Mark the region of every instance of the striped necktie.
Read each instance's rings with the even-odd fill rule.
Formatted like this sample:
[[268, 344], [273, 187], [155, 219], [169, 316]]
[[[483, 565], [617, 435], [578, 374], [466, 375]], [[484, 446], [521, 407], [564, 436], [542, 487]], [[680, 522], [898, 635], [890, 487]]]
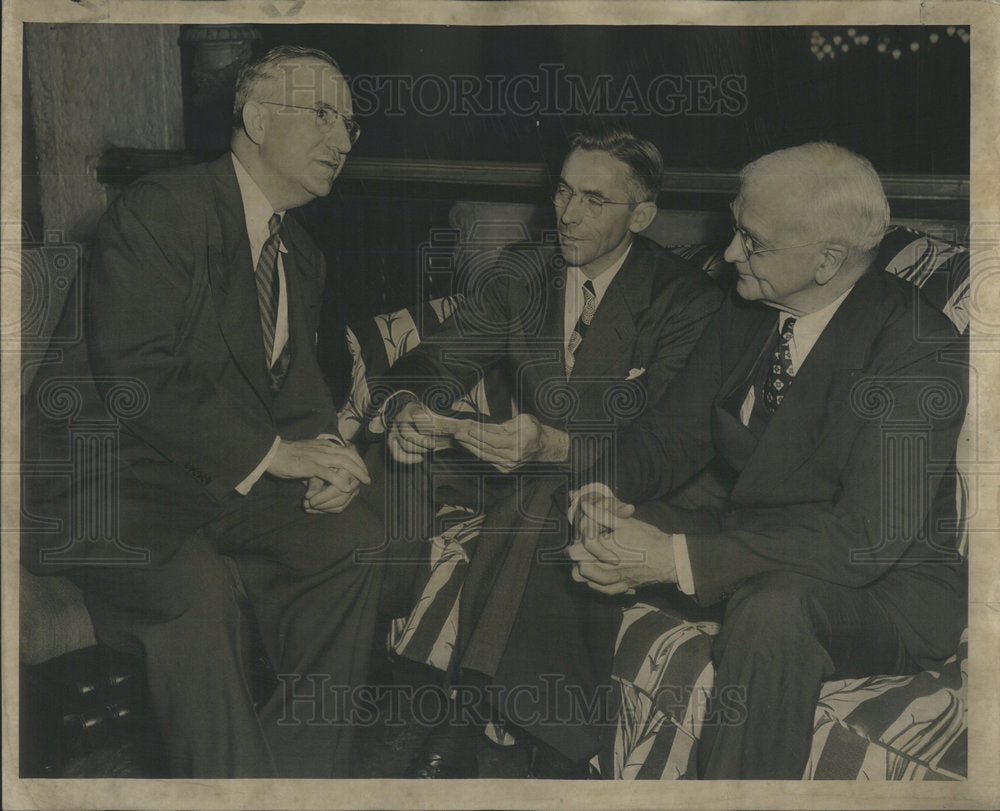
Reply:
[[567, 378], [571, 375], [575, 362], [575, 352], [585, 336], [588, 328], [591, 323], [596, 310], [596, 293], [592, 281], [588, 279], [583, 285], [584, 299], [584, 307], [571, 334], [566, 355], [566, 370]]
[[255, 272], [263, 338], [265, 361], [267, 368], [271, 368], [273, 355], [280, 287], [277, 270], [278, 249], [280, 238], [281, 217], [275, 212], [268, 221], [269, 235], [262, 248]]
[[778, 342], [771, 356], [764, 385], [764, 391], [765, 405], [769, 413], [773, 414], [781, 403], [794, 377], [795, 370], [793, 368], [790, 353], [790, 344], [796, 319], [791, 317], [786, 320]]

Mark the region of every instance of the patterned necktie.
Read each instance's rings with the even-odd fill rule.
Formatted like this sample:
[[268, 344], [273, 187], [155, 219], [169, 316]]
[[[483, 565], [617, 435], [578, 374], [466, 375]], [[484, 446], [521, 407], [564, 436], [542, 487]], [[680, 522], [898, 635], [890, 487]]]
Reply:
[[584, 307], [571, 334], [566, 355], [566, 373], [569, 378], [575, 363], [575, 352], [581, 343], [593, 318], [596, 308], [596, 293], [592, 281], [588, 279], [583, 285], [584, 301]]
[[796, 319], [788, 317], [781, 332], [780, 339], [773, 352], [764, 385], [764, 391], [765, 405], [769, 413], [773, 414], [781, 403], [794, 377], [795, 371], [792, 366], [790, 351], [790, 344]]
[[266, 366], [270, 369], [272, 362], [280, 287], [277, 270], [278, 249], [280, 238], [281, 217], [275, 212], [268, 221], [269, 235], [262, 248], [255, 272], [261, 321]]

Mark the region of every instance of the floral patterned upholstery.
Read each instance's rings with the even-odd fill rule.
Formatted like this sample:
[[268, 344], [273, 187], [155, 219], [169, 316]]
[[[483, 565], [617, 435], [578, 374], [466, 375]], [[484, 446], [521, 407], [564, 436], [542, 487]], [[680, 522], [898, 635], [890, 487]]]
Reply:
[[[825, 682], [816, 709], [812, 747], [802, 779], [919, 780], [965, 779], [967, 756], [967, 633], [957, 653], [937, 671], [927, 671], [911, 676], [881, 676]], [[683, 779], [695, 777], [695, 756], [709, 694], [714, 688], [714, 672], [710, 654], [712, 637], [719, 631], [716, 622], [690, 623], [669, 612], [640, 603], [625, 611], [618, 639], [613, 676], [619, 687], [622, 701], [613, 749], [602, 756], [600, 769], [618, 779]], [[716, 696], [725, 713], [727, 706], [724, 694]], [[727, 707], [738, 715], [738, 701]]]

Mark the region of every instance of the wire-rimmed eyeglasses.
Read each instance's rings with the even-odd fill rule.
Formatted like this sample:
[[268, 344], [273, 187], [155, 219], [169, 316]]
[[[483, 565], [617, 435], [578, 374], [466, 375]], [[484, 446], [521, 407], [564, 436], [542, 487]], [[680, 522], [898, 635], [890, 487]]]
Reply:
[[357, 142], [361, 134], [360, 124], [353, 118], [345, 116], [339, 111], [328, 105], [320, 105], [312, 107], [308, 107], [283, 103], [264, 101], [263, 104], [301, 110], [306, 110], [314, 113], [316, 126], [322, 130], [328, 131], [334, 127], [338, 121], [342, 121], [352, 146]]
[[554, 187], [551, 198], [554, 204], [562, 208], [568, 207], [574, 197], [579, 197], [584, 215], [591, 218], [599, 217], [603, 211], [605, 205], [621, 205], [632, 206], [637, 205], [630, 201], [613, 201], [593, 192], [577, 192], [560, 180]]
[[740, 245], [747, 260], [756, 255], [768, 254], [797, 248], [810, 247], [816, 245], [822, 244], [826, 241], [816, 241], [794, 245], [770, 248], [757, 248], [755, 238], [738, 224], [736, 220], [735, 215], [731, 215], [731, 224], [735, 235], [739, 237]]

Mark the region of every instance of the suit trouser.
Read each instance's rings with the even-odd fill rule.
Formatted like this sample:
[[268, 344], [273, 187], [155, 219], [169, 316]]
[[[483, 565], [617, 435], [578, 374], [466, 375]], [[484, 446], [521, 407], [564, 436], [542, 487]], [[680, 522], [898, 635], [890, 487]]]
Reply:
[[750, 579], [726, 602], [721, 629], [712, 646], [716, 677], [698, 750], [699, 776], [711, 779], [801, 779], [810, 751], [815, 709], [824, 679], [851, 678], [874, 674], [910, 674], [921, 669], [908, 654], [897, 627], [879, 599], [876, 586], [850, 588], [788, 572], [773, 572]]
[[549, 518], [561, 531], [540, 535], [521, 598], [507, 610], [516, 611], [507, 642], [497, 660], [493, 680], [498, 695], [504, 698], [503, 712], [507, 720], [552, 747], [573, 762], [586, 761], [602, 749], [613, 732], [618, 703], [610, 676], [616, 636], [621, 622], [621, 598], [600, 595], [572, 579], [570, 562], [559, 549], [565, 544], [568, 531], [565, 513], [554, 506]]
[[[308, 515], [301, 508], [302, 484], [261, 479], [246, 500], [233, 499], [232, 506], [191, 536], [169, 560], [149, 567], [88, 567], [74, 576], [83, 587], [98, 637], [114, 648], [141, 652], [146, 661], [152, 705], [167, 746], [171, 775], [195, 777], [348, 777], [352, 737], [350, 689], [364, 682], [370, 650], [381, 570], [376, 566], [355, 563], [354, 554], [358, 547], [372, 545], [381, 529], [381, 515], [358, 496], [343, 514]], [[246, 675], [247, 631], [233, 574], [222, 554], [234, 559], [268, 656], [279, 678], [279, 687], [258, 714], [254, 709]]]
[[[570, 577], [570, 563], [562, 550], [569, 538], [563, 498], [565, 479], [547, 466], [527, 466], [507, 475], [464, 454], [438, 454], [426, 465], [401, 466], [388, 479], [414, 499], [413, 509], [422, 517], [409, 528], [412, 538], [433, 524], [417, 504], [459, 504], [485, 512], [484, 525], [473, 544], [461, 594], [457, 639], [449, 679], [454, 686], [469, 685], [477, 695], [485, 682], [496, 714], [575, 760], [587, 759], [600, 749], [604, 733], [612, 729], [614, 692], [610, 680], [614, 640], [621, 621], [620, 601], [596, 595]], [[393, 551], [398, 557], [387, 576], [398, 584], [385, 595], [386, 605], [413, 582], [402, 559], [416, 561], [426, 571], [427, 552], [424, 544], [398, 544]]]

